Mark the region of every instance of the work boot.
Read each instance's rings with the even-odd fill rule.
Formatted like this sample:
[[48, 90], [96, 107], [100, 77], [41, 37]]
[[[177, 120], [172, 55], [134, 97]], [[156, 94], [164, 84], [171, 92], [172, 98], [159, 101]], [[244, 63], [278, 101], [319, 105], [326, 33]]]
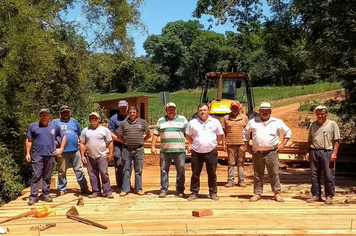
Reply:
[[313, 197], [306, 200], [307, 203], [312, 203], [320, 201], [322, 201], [322, 200], [321, 196], [313, 196]]
[[237, 186], [242, 187], [247, 187], [247, 186], [243, 181], [242, 183], [238, 183]]
[[234, 187], [234, 185], [235, 185], [233, 181], [228, 181], [226, 185], [225, 183], [225, 187], [227, 188], [232, 187]]
[[179, 197], [185, 198], [183, 197], [185, 196], [184, 192], [179, 192], [175, 194]]
[[163, 191], [159, 194], [159, 198], [165, 198], [167, 195], [167, 193]]
[[254, 202], [258, 201], [262, 198], [261, 195], [255, 195], [249, 199], [249, 202]]
[[58, 194], [58, 196], [62, 196], [66, 194], [66, 192], [64, 191], [59, 191]]
[[33, 205], [39, 201], [36, 199], [29, 199], [28, 204], [29, 205]]
[[144, 191], [142, 190], [140, 190], [136, 192], [137, 194], [141, 196], [145, 195]]
[[276, 200], [274, 201], [280, 202], [284, 202], [284, 200], [279, 193], [275, 193], [274, 199]]
[[210, 194], [210, 198], [213, 200], [219, 200], [219, 198], [217, 194], [213, 193], [214, 194]]
[[125, 192], [122, 192], [118, 195], [121, 197], [125, 196], [129, 193]]
[[191, 194], [188, 198], [188, 201], [192, 201], [197, 199], [198, 197], [199, 196], [195, 194]]
[[325, 204], [333, 204], [333, 200], [332, 196], [327, 196], [325, 202]]
[[92, 194], [91, 194], [87, 197], [90, 198], [96, 198], [100, 195], [98, 193], [94, 193]]

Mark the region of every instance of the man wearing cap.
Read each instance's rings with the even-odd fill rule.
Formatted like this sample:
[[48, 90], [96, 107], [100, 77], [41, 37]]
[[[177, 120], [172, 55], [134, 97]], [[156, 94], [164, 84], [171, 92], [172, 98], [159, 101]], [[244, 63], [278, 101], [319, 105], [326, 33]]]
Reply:
[[[67, 180], [66, 175], [69, 164], [71, 164], [73, 168], [76, 178], [81, 190], [81, 193], [86, 194], [88, 193], [88, 186], [84, 171], [80, 153], [78, 146], [78, 139], [81, 133], [81, 129], [78, 123], [75, 119], [71, 118], [71, 112], [69, 106], [64, 105], [60, 109], [60, 118], [53, 121], [59, 125], [66, 136], [67, 140], [65, 148], [61, 156], [57, 156], [58, 174], [58, 184], [59, 196], [64, 195], [67, 191]], [[61, 139], [59, 137], [57, 140], [59, 145], [61, 143]]]
[[[280, 195], [281, 188], [280, 185], [280, 181], [278, 172], [279, 168], [279, 161], [278, 152], [282, 151], [286, 143], [291, 137], [291, 130], [282, 120], [272, 117], [271, 116], [271, 105], [267, 102], [262, 102], [259, 108], [259, 114], [260, 115], [249, 121], [243, 132], [243, 138], [245, 143], [246, 149], [252, 156], [254, 172], [254, 196], [250, 198], [249, 202], [254, 202], [260, 200], [263, 192], [263, 183], [265, 167], [267, 168], [268, 173], [272, 190], [274, 193], [274, 199], [278, 202], [284, 202], [284, 199]], [[280, 135], [283, 135], [283, 141], [279, 144]], [[252, 146], [249, 144], [250, 140], [252, 140]]]
[[306, 160], [308, 160], [310, 164], [311, 180], [312, 186], [311, 188], [312, 198], [306, 200], [309, 203], [322, 201], [321, 194], [321, 173], [323, 172], [326, 199], [324, 204], [332, 204], [335, 190], [334, 187], [334, 177], [330, 168], [330, 162], [334, 162], [336, 161], [339, 145], [340, 135], [339, 128], [336, 122], [327, 119], [327, 113], [328, 115], [327, 107], [323, 106], [317, 106], [315, 109], [315, 113], [317, 120], [311, 123], [309, 128], [308, 141], [309, 152], [306, 155]]
[[210, 116], [209, 111], [209, 106], [206, 104], [200, 104], [198, 107], [198, 113], [199, 117], [191, 120], [188, 124], [186, 131], [186, 137], [189, 143], [189, 145], [187, 149], [190, 154], [191, 151], [191, 164], [192, 172], [190, 189], [191, 193], [188, 199], [190, 201], [197, 200], [200, 188], [200, 176], [205, 162], [206, 166], [206, 169], [208, 176], [209, 195], [212, 200], [218, 200], [219, 198], [217, 194], [217, 177], [216, 173], [218, 158], [217, 145], [223, 138], [223, 130], [220, 121]]
[[[94, 198], [100, 196], [109, 198], [113, 198], [108, 171], [108, 162], [113, 161], [113, 145], [112, 140], [111, 133], [108, 128], [100, 125], [100, 116], [97, 112], [92, 112], [89, 116], [90, 126], [84, 129], [81, 134], [80, 139], [80, 149], [82, 161], [87, 164], [87, 169], [91, 184], [92, 188], [92, 193], [88, 198]], [[100, 185], [100, 178], [102, 183]], [[101, 195], [101, 189], [103, 190]]]
[[176, 104], [172, 102], [166, 103], [166, 116], [159, 119], [155, 128], [153, 132], [151, 147], [151, 153], [156, 155], [157, 151], [155, 147], [159, 135], [161, 139], [160, 160], [161, 189], [160, 192], [159, 197], [162, 198], [166, 197], [168, 189], [169, 183], [169, 170], [173, 159], [176, 169], [177, 173], [176, 178], [176, 192], [178, 197], [184, 197], [185, 183], [185, 162], [186, 158], [185, 147], [185, 131], [188, 124], [187, 119], [183, 116], [177, 114]]
[[149, 128], [145, 120], [137, 117], [138, 111], [135, 106], [130, 106], [128, 110], [129, 118], [122, 122], [119, 128], [117, 137], [123, 144], [122, 155], [124, 167], [123, 174], [123, 179], [122, 190], [119, 196], [123, 197], [127, 195], [130, 190], [130, 179], [132, 164], [133, 163], [135, 175], [135, 192], [139, 195], [144, 195], [144, 192], [142, 188], [142, 175], [144, 156], [144, 141], [148, 140], [151, 136]]
[[114, 157], [115, 175], [116, 183], [119, 190], [122, 188], [123, 166], [122, 155], [122, 144], [117, 137], [117, 133], [119, 128], [123, 121], [125, 121], [128, 117], [128, 105], [127, 101], [121, 99], [118, 103], [118, 108], [119, 112], [111, 117], [109, 123], [108, 128], [111, 132], [111, 135], [114, 142]]
[[235, 167], [237, 164], [238, 177], [238, 181], [237, 185], [241, 187], [246, 187], [246, 184], [244, 182], [244, 171], [245, 151], [245, 147], [243, 139], [243, 130], [246, 126], [248, 122], [248, 117], [240, 112], [240, 102], [232, 102], [230, 106], [231, 113], [225, 116], [222, 121], [222, 126], [224, 133], [223, 146], [224, 150], [228, 152], [228, 181], [225, 187], [234, 187], [235, 185], [234, 179], [235, 175]]
[[[35, 122], [30, 125], [28, 131], [25, 146], [26, 154], [25, 158], [27, 162], [31, 162], [31, 158], [32, 160], [32, 177], [30, 190], [31, 192], [29, 198], [28, 205], [34, 205], [38, 200], [38, 195], [41, 178], [42, 180], [42, 190], [41, 197], [43, 201], [49, 202], [53, 201], [50, 195], [50, 187], [53, 168], [55, 162], [55, 158], [61, 155], [66, 144], [66, 137], [58, 124], [54, 122], [50, 122], [50, 113], [49, 109], [41, 109], [39, 114], [40, 120], [39, 122]], [[59, 149], [56, 149], [56, 144], [55, 142], [57, 137], [61, 137], [62, 141]], [[32, 145], [32, 142], [34, 147], [32, 158], [31, 157], [30, 153]]]

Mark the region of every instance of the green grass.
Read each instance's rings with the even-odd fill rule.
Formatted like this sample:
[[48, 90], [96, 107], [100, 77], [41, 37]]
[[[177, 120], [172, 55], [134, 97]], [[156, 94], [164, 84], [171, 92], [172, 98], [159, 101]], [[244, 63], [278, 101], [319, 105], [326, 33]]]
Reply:
[[[312, 85], [304, 86], [276, 87], [257, 87], [253, 88], [256, 107], [263, 101], [273, 102], [279, 100], [292, 97], [309, 94], [338, 89], [341, 89], [341, 82], [335, 82], [333, 83], [320, 83]], [[95, 101], [99, 101], [129, 97], [140, 96], [140, 95], [151, 96], [149, 100], [149, 116], [148, 123], [151, 125], [155, 124], [159, 118], [165, 115], [165, 110], [164, 105], [160, 103], [159, 93], [144, 93], [136, 92], [134, 93], [130, 93], [120, 94], [116, 93], [106, 94], [94, 94], [92, 100]], [[200, 94], [200, 90], [182, 90], [174, 93], [170, 93], [170, 101], [175, 102], [178, 108], [178, 113], [185, 116], [189, 120], [196, 111], [199, 104]], [[216, 98], [216, 89], [209, 90], [209, 98]]]

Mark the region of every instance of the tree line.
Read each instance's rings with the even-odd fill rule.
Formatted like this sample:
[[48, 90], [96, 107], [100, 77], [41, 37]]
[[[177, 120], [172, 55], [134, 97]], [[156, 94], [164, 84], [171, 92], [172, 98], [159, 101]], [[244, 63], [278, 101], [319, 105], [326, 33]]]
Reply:
[[[341, 80], [347, 93], [347, 102], [338, 111], [344, 122], [349, 123], [354, 119], [356, 59], [356, 4], [351, 0], [286, 1], [278, 0], [267, 0], [272, 13], [269, 17], [263, 16], [261, 0], [245, 0], [223, 1], [197, 0], [196, 8], [192, 14], [198, 18], [204, 15], [210, 15], [212, 24], [224, 24], [228, 22], [237, 30], [220, 34], [205, 28], [197, 21], [179, 21], [167, 23], [159, 35], [149, 35], [143, 45], [148, 55], [136, 58], [133, 53], [133, 41], [127, 29], [137, 27], [144, 30], [138, 9], [144, 0], [115, 0], [111, 1], [99, 0], [63, 0], [59, 1], [43, 0], [2, 0], [0, 5], [0, 184], [0, 204], [16, 197], [29, 182], [31, 173], [30, 167], [24, 160], [24, 143], [28, 126], [32, 122], [38, 120], [38, 110], [43, 107], [51, 108], [53, 118], [58, 117], [58, 108], [64, 104], [71, 106], [75, 117], [83, 127], [87, 122], [87, 114], [97, 108], [91, 101], [91, 92], [130, 92], [134, 91], [153, 92], [164, 90], [192, 89], [201, 85], [207, 71], [241, 71], [250, 73], [254, 86], [307, 84], [323, 81]], [[66, 11], [76, 3], [81, 3], [84, 22], [66, 20]], [[78, 29], [91, 30], [95, 36], [90, 41], [82, 34], [78, 33]], [[349, 127], [354, 131], [354, 125]]]

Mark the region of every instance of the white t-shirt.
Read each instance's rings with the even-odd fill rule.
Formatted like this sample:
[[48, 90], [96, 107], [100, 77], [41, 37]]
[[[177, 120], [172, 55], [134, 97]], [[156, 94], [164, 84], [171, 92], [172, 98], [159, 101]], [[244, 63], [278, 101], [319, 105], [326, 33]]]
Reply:
[[98, 159], [101, 157], [107, 157], [107, 147], [106, 143], [112, 141], [112, 139], [111, 134], [109, 129], [103, 126], [100, 126], [95, 129], [93, 129], [90, 127], [85, 128], [82, 132], [80, 138], [81, 142], [84, 142], [86, 146], [86, 153], [89, 157], [94, 159]]
[[186, 134], [191, 136], [193, 140], [192, 147], [193, 150], [198, 153], [207, 153], [213, 151], [217, 146], [217, 136], [224, 134], [220, 121], [210, 116], [204, 123], [199, 117], [190, 121], [186, 130]]

